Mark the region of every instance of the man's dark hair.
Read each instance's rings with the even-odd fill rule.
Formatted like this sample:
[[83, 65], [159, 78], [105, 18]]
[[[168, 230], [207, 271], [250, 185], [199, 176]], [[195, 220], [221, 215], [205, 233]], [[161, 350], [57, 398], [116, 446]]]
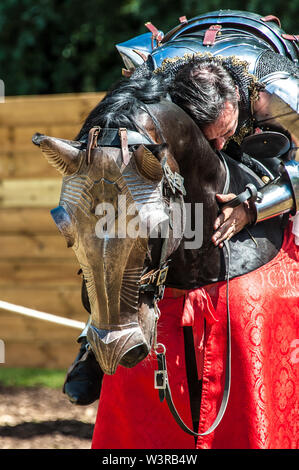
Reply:
[[237, 106], [238, 98], [238, 94], [236, 90], [236, 85], [230, 75], [216, 58], [195, 58], [195, 57], [180, 67], [169, 87], [169, 93], [174, 103], [175, 103], [189, 114], [200, 128], [205, 125], [215, 122], [224, 108], [225, 101], [230, 101], [233, 105]]

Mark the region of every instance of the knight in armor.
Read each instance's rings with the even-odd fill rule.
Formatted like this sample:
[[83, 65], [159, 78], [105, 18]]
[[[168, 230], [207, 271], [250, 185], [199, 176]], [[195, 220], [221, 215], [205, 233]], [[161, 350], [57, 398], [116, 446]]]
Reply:
[[[215, 222], [215, 231], [212, 241], [221, 247], [225, 239], [229, 239], [247, 225], [286, 213], [296, 214], [299, 209], [299, 175], [298, 148], [299, 134], [298, 61], [299, 57], [298, 36], [284, 34], [278, 19], [272, 16], [262, 18], [258, 14], [229, 10], [221, 10], [202, 15], [190, 20], [182, 17], [178, 26], [165, 35], [148, 23], [150, 31], [117, 46], [126, 67], [125, 74], [136, 77], [154, 73], [162, 74], [168, 84], [169, 98], [188, 113], [199, 126], [215, 150], [224, 153], [250, 168], [260, 177], [264, 184], [259, 190], [260, 196], [258, 200], [249, 199], [241, 204], [231, 206], [237, 195], [218, 195], [219, 205], [226, 204]], [[64, 391], [73, 403], [86, 405], [99, 398], [102, 373], [91, 351], [86, 348], [86, 328], [80, 336], [81, 349], [66, 378]], [[89, 304], [83, 280], [82, 298], [84, 307], [89, 311]], [[296, 223], [299, 231], [298, 215]]]
[[[278, 95], [270, 93], [267, 85], [248, 72], [248, 64], [235, 57], [216, 57], [199, 54], [166, 61], [154, 73], [162, 73], [169, 82], [169, 93], [172, 100], [189, 114], [201, 129], [215, 151], [222, 151], [246, 165], [258, 174], [267, 185], [262, 189], [263, 199], [257, 203], [247, 202], [233, 209], [226, 207], [214, 223], [216, 231], [212, 239], [215, 244], [222, 246], [223, 240], [228, 239], [243, 229], [245, 225], [258, 222], [290, 210], [294, 213], [298, 210], [298, 172], [299, 164], [295, 159], [297, 147], [296, 123], [298, 108], [298, 87], [299, 69], [291, 62], [284, 60], [281, 65], [278, 59], [275, 64], [279, 68], [288, 65], [284, 86], [289, 88], [290, 102], [295, 109], [280, 99]], [[236, 197], [231, 195], [218, 195], [219, 203], [227, 203]], [[285, 194], [281, 194], [281, 185], [288, 191], [288, 203]], [[290, 128], [294, 128], [294, 133], [290, 132]], [[269, 207], [269, 193], [271, 198]]]

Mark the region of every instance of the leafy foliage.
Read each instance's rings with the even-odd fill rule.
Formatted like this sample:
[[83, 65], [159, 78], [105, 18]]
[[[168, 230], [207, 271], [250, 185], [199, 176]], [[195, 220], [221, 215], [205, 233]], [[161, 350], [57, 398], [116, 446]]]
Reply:
[[[206, 12], [222, 8], [239, 9], [239, 0], [207, 0], [204, 4], [194, 0], [178, 0], [174, 3], [170, 0], [161, 0], [157, 3], [146, 0], [82, 0], [3, 0], [0, 4], [0, 35], [1, 39], [0, 58], [0, 77], [5, 81], [6, 95], [82, 92], [107, 90], [113, 82], [120, 78], [122, 62], [115, 48], [116, 44], [147, 31], [144, 25], [145, 21], [150, 21], [165, 33], [177, 25], [179, 17], [184, 15], [190, 18]], [[281, 19], [283, 27], [287, 32], [296, 33], [299, 10], [299, 0], [284, 3], [279, 0], [246, 0], [242, 6], [242, 10], [253, 11], [262, 15], [273, 14]]]

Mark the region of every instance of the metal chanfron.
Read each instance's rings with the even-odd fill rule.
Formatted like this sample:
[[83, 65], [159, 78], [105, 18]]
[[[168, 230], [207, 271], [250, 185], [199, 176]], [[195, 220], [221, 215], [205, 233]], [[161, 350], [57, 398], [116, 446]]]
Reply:
[[[119, 364], [128, 367], [133, 367], [148, 354], [151, 348], [155, 326], [154, 297], [155, 291], [142, 289], [140, 281], [143, 274], [154, 267], [160, 269], [157, 287], [160, 293], [167, 272], [161, 264], [182, 239], [182, 230], [177, 237], [169, 235], [169, 231], [162, 231], [169, 226], [169, 203], [163, 195], [164, 175], [160, 161], [144, 146], [140, 144], [135, 152], [130, 151], [124, 162], [121, 148], [90, 146], [88, 159], [86, 150], [80, 150], [77, 142], [66, 142], [59, 139], [39, 135], [34, 142], [40, 146], [48, 161], [63, 174], [63, 180], [59, 206], [51, 212], [59, 229], [66, 239], [68, 247], [73, 248], [83, 273], [91, 311], [90, 321], [84, 332], [91, 347], [103, 371], [108, 374], [113, 374]], [[152, 246], [161, 257], [149, 255]], [[161, 232], [161, 238], [152, 235]]]

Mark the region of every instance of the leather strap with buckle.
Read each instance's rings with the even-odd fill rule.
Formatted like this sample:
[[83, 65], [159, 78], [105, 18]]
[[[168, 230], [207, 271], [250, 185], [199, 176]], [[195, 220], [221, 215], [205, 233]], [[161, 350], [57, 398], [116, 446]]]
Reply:
[[164, 284], [165, 283], [169, 267], [166, 265], [156, 270], [152, 270], [141, 277], [140, 282], [139, 280], [139, 285], [144, 287], [150, 285], [159, 286]]
[[86, 155], [86, 161], [88, 165], [91, 163], [91, 150], [97, 147], [97, 141], [99, 133], [101, 128], [99, 127], [95, 127], [91, 128], [88, 134], [87, 142]]
[[148, 22], [144, 24], [147, 28], [152, 34], [152, 48], [154, 48], [154, 40], [156, 41], [156, 45], [159, 46], [163, 38], [163, 33], [158, 30], [151, 22]]
[[266, 15], [268, 16], [260, 17], [261, 21], [266, 22], [271, 22], [269, 21], [275, 22], [281, 29], [281, 22], [279, 18], [273, 15]]
[[210, 46], [215, 44], [216, 37], [217, 35], [220, 31], [222, 27], [222, 26], [217, 24], [215, 25], [211, 25], [205, 33], [203, 41], [203, 45], [206, 46]]
[[[119, 128], [105, 128], [95, 127], [91, 129], [90, 134], [86, 134], [79, 140], [83, 144], [89, 144], [89, 135], [96, 135], [96, 139], [91, 142], [93, 146], [92, 149], [96, 146], [109, 147], [120, 147], [121, 145], [120, 137], [119, 132]], [[137, 145], [144, 144], [142, 145], [155, 144], [152, 140], [146, 136], [138, 132], [127, 129], [127, 137], [129, 146], [133, 145]], [[95, 131], [98, 130], [98, 132]]]
[[163, 166], [164, 175], [169, 187], [171, 190], [173, 194], [175, 194], [177, 190], [181, 195], [186, 195], [186, 192], [184, 186], [184, 179], [181, 175], [176, 172], [173, 172], [169, 166], [168, 163], [164, 163]]
[[[174, 404], [168, 379], [166, 356], [166, 349], [164, 345], [157, 342], [157, 334], [155, 334], [155, 338], [154, 351], [156, 355], [158, 364], [158, 370], [155, 370], [155, 377], [154, 388], [158, 390], [159, 396], [161, 402], [165, 400], [176, 422], [183, 431], [195, 437], [208, 435], [214, 431], [220, 423], [224, 415], [229, 400], [231, 381], [231, 332], [230, 319], [229, 296], [230, 263], [230, 250], [228, 241], [226, 240], [223, 245], [226, 247], [228, 259], [227, 268], [227, 290], [226, 294], [227, 312], [227, 347], [226, 354], [225, 377], [224, 389], [221, 403], [215, 420], [208, 430], [202, 433], [197, 433], [190, 429], [184, 422], [180, 416]], [[157, 304], [155, 306], [155, 310], [157, 310], [157, 319], [159, 318], [160, 314]]]
[[284, 39], [296, 42], [299, 42], [299, 35], [290, 34], [286, 34], [284, 33], [281, 35]]
[[122, 154], [123, 162], [127, 166], [130, 160], [130, 157], [129, 153], [128, 144], [127, 129], [123, 128], [119, 128], [119, 133], [121, 149]]

